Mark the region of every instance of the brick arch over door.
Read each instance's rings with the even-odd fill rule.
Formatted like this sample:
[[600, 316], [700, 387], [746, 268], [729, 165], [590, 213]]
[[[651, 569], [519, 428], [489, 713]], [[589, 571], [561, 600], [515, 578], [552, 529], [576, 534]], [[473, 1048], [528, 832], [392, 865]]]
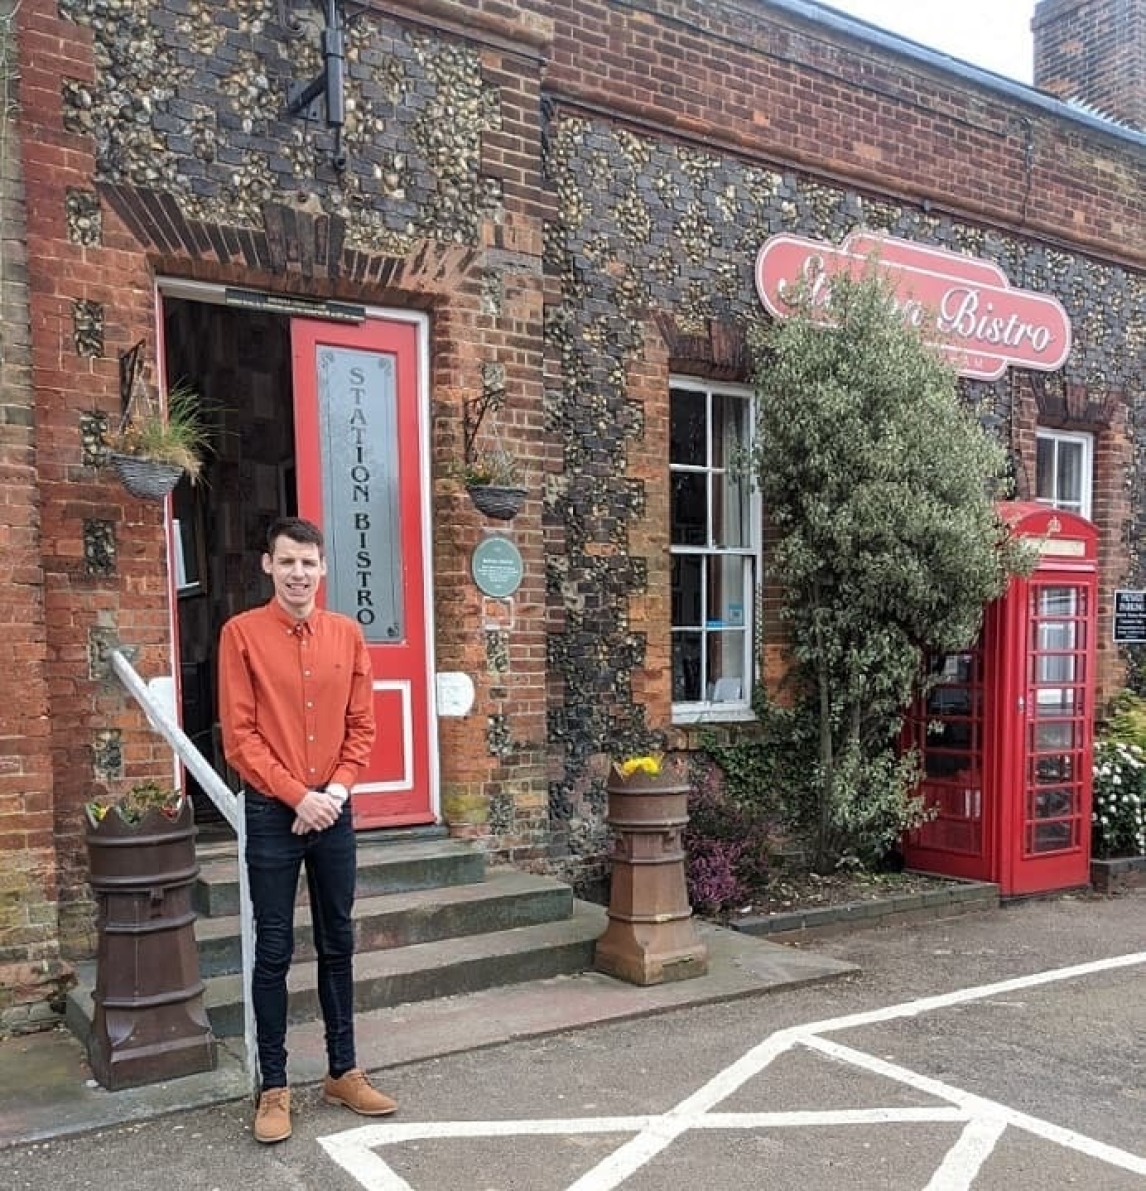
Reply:
[[237, 266], [268, 275], [289, 276], [308, 281], [327, 281], [379, 290], [437, 294], [448, 293], [470, 272], [479, 253], [473, 248], [425, 242], [405, 258], [346, 247], [346, 220], [303, 204], [264, 203], [262, 228], [253, 228], [210, 223], [186, 218], [172, 194], [131, 186], [99, 184], [99, 193], [122, 219], [142, 247], [168, 258], [215, 262], [223, 266]]

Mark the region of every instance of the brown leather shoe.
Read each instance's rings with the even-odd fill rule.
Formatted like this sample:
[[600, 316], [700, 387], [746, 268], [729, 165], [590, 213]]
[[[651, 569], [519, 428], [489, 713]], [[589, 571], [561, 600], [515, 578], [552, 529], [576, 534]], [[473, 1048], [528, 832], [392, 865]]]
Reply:
[[342, 1105], [361, 1115], [372, 1116], [385, 1116], [393, 1113], [397, 1107], [396, 1101], [372, 1087], [365, 1073], [355, 1067], [336, 1080], [327, 1075], [323, 1084], [323, 1098], [326, 1103]]
[[267, 1089], [260, 1096], [253, 1127], [254, 1138], [259, 1142], [266, 1144], [280, 1142], [290, 1137], [292, 1130], [290, 1114], [290, 1092], [288, 1087]]

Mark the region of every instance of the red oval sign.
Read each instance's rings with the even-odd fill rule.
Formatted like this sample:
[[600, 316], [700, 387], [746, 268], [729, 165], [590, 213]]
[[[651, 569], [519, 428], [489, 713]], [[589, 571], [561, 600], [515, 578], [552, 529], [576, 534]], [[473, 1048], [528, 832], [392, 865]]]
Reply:
[[1054, 296], [1012, 288], [1004, 273], [992, 262], [887, 236], [854, 231], [839, 245], [788, 235], [773, 236], [761, 247], [756, 264], [756, 285], [763, 304], [775, 317], [784, 318], [792, 312], [787, 295], [799, 285], [806, 286], [815, 308], [826, 310], [832, 277], [844, 273], [856, 278], [872, 266], [891, 282], [902, 316], [942, 349], [962, 376], [985, 380], [999, 379], [1010, 364], [1050, 372], [1063, 366], [1071, 348], [1071, 325], [1065, 310]]

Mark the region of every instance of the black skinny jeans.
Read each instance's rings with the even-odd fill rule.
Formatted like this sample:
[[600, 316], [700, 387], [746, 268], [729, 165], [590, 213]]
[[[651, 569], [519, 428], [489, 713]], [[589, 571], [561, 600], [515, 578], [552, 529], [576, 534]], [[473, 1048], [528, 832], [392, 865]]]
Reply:
[[353, 929], [351, 915], [355, 892], [356, 846], [348, 798], [335, 824], [323, 831], [297, 835], [290, 830], [296, 815], [289, 805], [248, 789], [245, 800], [247, 837], [246, 856], [256, 933], [255, 956], [251, 991], [256, 1027], [262, 1090], [287, 1086], [287, 975], [293, 955], [295, 905], [300, 869], [305, 867], [318, 973], [318, 993], [323, 1016], [329, 1072], [336, 1078], [356, 1066], [353, 1012]]

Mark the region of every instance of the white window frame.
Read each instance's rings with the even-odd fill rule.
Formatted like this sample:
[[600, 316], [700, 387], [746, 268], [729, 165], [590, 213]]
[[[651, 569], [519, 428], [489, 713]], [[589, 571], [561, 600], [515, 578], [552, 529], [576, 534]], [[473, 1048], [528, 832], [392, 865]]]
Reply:
[[1038, 498], [1037, 453], [1036, 460], [1035, 498], [1039, 503], [1077, 513], [1086, 519], [1091, 519], [1093, 480], [1094, 436], [1090, 433], [1059, 430], [1039, 427], [1036, 432], [1036, 442], [1051, 442], [1054, 446], [1054, 460], [1055, 481], [1053, 488], [1057, 492], [1058, 455], [1060, 443], [1081, 446], [1080, 485], [1081, 489], [1079, 502], [1065, 503], [1057, 499]]
[[[732, 556], [751, 559], [751, 566], [746, 568], [742, 604], [744, 620], [742, 673], [745, 677], [737, 697], [672, 703], [672, 717], [675, 724], [750, 720], [755, 717], [751, 704], [754, 685], [759, 679], [759, 607], [758, 590], [762, 573], [762, 522], [761, 503], [757, 487], [751, 486], [747, 509], [749, 546], [718, 548], [712, 545], [676, 545], [672, 543], [672, 528], [670, 524], [670, 553], [673, 559], [686, 555], [703, 555], [707, 557]], [[744, 399], [748, 406], [747, 421], [749, 441], [742, 445], [750, 452], [756, 424], [755, 397], [749, 386], [708, 382], [697, 378], [673, 375], [669, 379], [671, 405], [673, 390], [685, 390], [705, 395], [710, 404], [714, 395]], [[711, 403], [706, 420], [707, 437], [704, 468], [669, 463], [669, 486], [675, 473], [702, 473], [710, 477], [723, 475], [729, 469], [713, 466]], [[670, 635], [675, 637], [676, 631], [670, 611]], [[707, 616], [702, 616], [702, 626], [711, 627]], [[676, 676], [670, 660], [670, 682]], [[676, 650], [670, 646], [670, 659], [674, 658]]]

